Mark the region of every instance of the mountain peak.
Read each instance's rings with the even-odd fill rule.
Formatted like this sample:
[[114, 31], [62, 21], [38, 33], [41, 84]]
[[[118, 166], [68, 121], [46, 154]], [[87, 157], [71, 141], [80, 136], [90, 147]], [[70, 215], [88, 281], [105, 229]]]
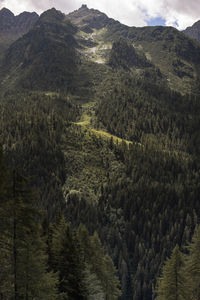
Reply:
[[15, 16], [14, 15], [11, 11], [6, 8], [4, 8], [0, 10], [0, 30], [6, 31], [10, 29], [14, 24], [15, 20]]
[[53, 7], [54, 8], [49, 9], [41, 14], [40, 19], [40, 20], [45, 21], [60, 21], [64, 18], [64, 14], [61, 11], [57, 10]]
[[100, 29], [106, 26], [110, 19], [103, 13], [98, 10], [94, 9], [90, 9], [86, 6], [88, 5], [83, 4], [78, 10], [76, 10], [68, 15], [67, 16], [67, 17], [72, 23], [81, 28], [84, 28], [89, 26], [92, 29]]
[[14, 14], [8, 9], [4, 7], [4, 9], [3, 7], [0, 11], [0, 16], [3, 17], [14, 17]]
[[29, 12], [25, 11], [21, 13], [16, 17], [23, 16], [37, 16], [39, 15], [35, 12]]
[[88, 8], [86, 4], [82, 4], [81, 9], [88, 9]]

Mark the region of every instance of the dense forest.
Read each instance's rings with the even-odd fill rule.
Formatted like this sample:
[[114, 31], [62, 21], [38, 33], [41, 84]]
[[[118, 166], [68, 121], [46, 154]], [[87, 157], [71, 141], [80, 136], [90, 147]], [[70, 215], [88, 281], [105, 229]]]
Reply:
[[53, 9], [42, 14], [33, 28], [25, 35], [18, 39], [1, 54], [0, 71], [1, 86], [0, 95], [0, 300], [40, 299], [126, 300], [179, 299], [196, 300], [199, 296], [199, 275], [200, 161], [200, 99], [198, 58], [200, 45], [172, 28], [130, 28], [106, 17], [103, 13], [84, 7], [67, 16]]
[[91, 237], [88, 231], [84, 225], [81, 225], [75, 230], [70, 223], [67, 223], [65, 218], [61, 213], [57, 213], [54, 222], [49, 223], [44, 209], [41, 208], [41, 203], [39, 195], [37, 191], [30, 188], [30, 184], [27, 178], [21, 176], [15, 168], [9, 168], [1, 151], [0, 162], [1, 171], [0, 176], [0, 192], [1, 196], [0, 215], [0, 264], [1, 268], [0, 277], [0, 295], [1, 299], [70, 299], [117, 299], [120, 294], [119, 284], [119, 280], [116, 275], [116, 270], [110, 256], [106, 254], [102, 246], [97, 231]]

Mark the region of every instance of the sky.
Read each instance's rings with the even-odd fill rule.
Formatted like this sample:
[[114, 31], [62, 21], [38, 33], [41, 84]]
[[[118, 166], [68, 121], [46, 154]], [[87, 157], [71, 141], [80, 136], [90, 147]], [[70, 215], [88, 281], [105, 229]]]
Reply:
[[122, 23], [131, 26], [161, 25], [173, 26], [180, 30], [184, 29], [200, 19], [200, 1], [196, 0], [38, 0], [0, 0], [0, 8], [5, 7], [11, 10], [16, 15], [24, 11], [35, 11], [39, 14], [48, 9], [54, 7], [66, 14], [80, 8], [82, 4], [86, 4], [90, 8], [95, 8], [105, 13], [110, 17], [120, 21]]

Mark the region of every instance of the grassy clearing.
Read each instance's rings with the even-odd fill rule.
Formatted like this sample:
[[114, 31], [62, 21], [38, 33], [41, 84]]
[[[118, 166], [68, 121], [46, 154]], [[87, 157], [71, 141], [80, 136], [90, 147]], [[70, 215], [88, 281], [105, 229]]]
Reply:
[[59, 96], [59, 93], [55, 92], [45, 92], [45, 95], [50, 97]]
[[112, 138], [114, 143], [120, 143], [124, 142], [129, 145], [129, 144], [133, 142], [126, 140], [122, 139], [103, 130], [99, 130], [92, 127], [91, 122], [91, 120], [95, 117], [94, 108], [96, 104], [96, 102], [89, 102], [82, 105], [82, 109], [83, 111], [80, 120], [77, 122], [72, 123], [75, 125], [81, 126], [85, 132], [85, 130], [86, 130], [91, 133], [98, 137], [100, 137], [107, 140]]
[[90, 129], [91, 132], [97, 136], [101, 137], [105, 139], [110, 139], [112, 138], [114, 143], [119, 143], [117, 144], [124, 142], [128, 145], [132, 143], [131, 141], [125, 140], [111, 134], [105, 131], [101, 130], [97, 130], [92, 128], [93, 129]]

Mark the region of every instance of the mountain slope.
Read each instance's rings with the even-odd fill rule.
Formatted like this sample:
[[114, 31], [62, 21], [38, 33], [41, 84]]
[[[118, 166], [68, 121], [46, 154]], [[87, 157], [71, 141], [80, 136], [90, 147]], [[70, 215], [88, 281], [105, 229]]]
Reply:
[[[10, 46], [4, 57], [0, 75], [3, 83], [2, 88], [6, 89], [17, 86], [22, 88], [46, 90], [53, 90], [57, 89], [73, 91], [80, 96], [82, 92], [76, 90], [79, 85], [86, 96], [93, 88], [91, 84], [94, 73], [93, 70], [98, 68], [97, 64], [105, 65], [108, 72], [111, 70], [107, 67], [113, 43], [121, 38], [128, 42], [135, 49], [130, 50], [131, 52], [136, 51], [138, 61], [145, 61], [146, 67], [153, 65], [158, 68], [163, 75], [169, 87], [184, 94], [189, 93], [199, 94], [200, 60], [200, 46], [197, 42], [193, 41], [177, 30], [171, 27], [147, 27], [141, 28], [129, 27], [109, 18], [105, 14], [93, 9], [89, 9], [83, 5], [80, 9], [66, 16], [60, 12], [52, 9], [41, 15], [35, 26], [30, 32]], [[130, 68], [137, 70], [141, 68], [141, 63], [137, 63]], [[76, 83], [83, 81], [80, 85]], [[9, 81], [9, 88], [7, 84]]]
[[200, 68], [199, 58], [200, 48], [199, 44], [185, 36], [185, 35], [174, 28], [170, 27], [163, 27], [159, 26], [138, 28], [126, 26], [112, 19], [108, 18], [105, 14], [93, 9], [89, 9], [84, 5], [80, 9], [72, 13], [67, 16], [79, 29], [82, 33], [81, 38], [88, 41], [86, 42], [96, 43], [95, 48], [93, 45], [93, 53], [95, 52], [97, 63], [101, 57], [103, 57], [103, 61], [113, 42], [120, 38], [128, 39], [128, 41], [132, 43], [134, 47], [144, 53], [151, 63], [155, 64], [167, 78], [169, 86], [173, 89], [183, 93], [194, 92], [195, 88], [198, 87]]
[[76, 65], [78, 61], [78, 55], [76, 49], [76, 42], [73, 36], [77, 29], [68, 22], [63, 22], [65, 15], [53, 9], [42, 14], [35, 26], [28, 33], [11, 45], [9, 49], [6, 52], [3, 60], [1, 76], [6, 76], [2, 85], [10, 89], [17, 86], [28, 89], [55, 90], [65, 86], [67, 91], [69, 86], [72, 87], [73, 75], [76, 69]]

